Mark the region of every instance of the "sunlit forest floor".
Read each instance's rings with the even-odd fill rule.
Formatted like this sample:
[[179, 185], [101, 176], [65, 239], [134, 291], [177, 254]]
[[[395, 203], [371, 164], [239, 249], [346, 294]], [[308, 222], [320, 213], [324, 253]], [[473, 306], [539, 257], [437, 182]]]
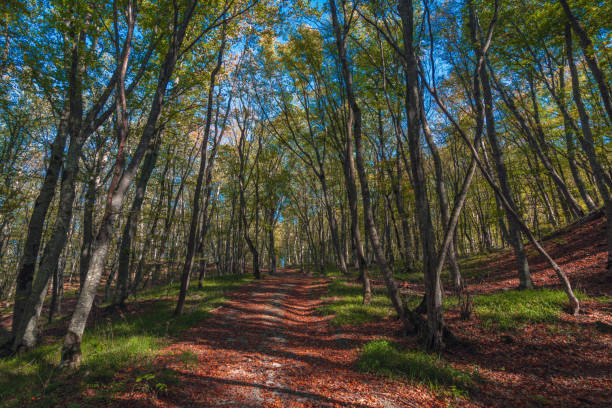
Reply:
[[[361, 288], [355, 276], [343, 277], [331, 268], [325, 276], [308, 275], [287, 269], [257, 282], [246, 276], [205, 280], [202, 290], [193, 286], [184, 316], [171, 318], [177, 292], [176, 285], [141, 292], [125, 312], [111, 311], [99, 305], [83, 340], [84, 364], [77, 373], [65, 374], [58, 371], [59, 344], [74, 297], [68, 295], [63, 309], [64, 313], [45, 329], [42, 345], [29, 353], [0, 361], [0, 405], [9, 407], [28, 406], [129, 406], [133, 407], [218, 406], [238, 407], [337, 406], [373, 407], [526, 406], [607, 406], [612, 397], [612, 336], [609, 331], [612, 324], [612, 284], [604, 278], [606, 256], [604, 220], [600, 217], [569, 227], [550, 236], [544, 244], [568, 274], [581, 299], [581, 314], [575, 317], [564, 313], [567, 301], [553, 273], [528, 245], [529, 260], [537, 290], [517, 291], [512, 254], [508, 251], [482, 254], [460, 261], [473, 305], [473, 314], [469, 320], [460, 319], [460, 301], [448, 291], [445, 298], [446, 322], [459, 339], [440, 355], [425, 354], [413, 336], [402, 338], [380, 278], [373, 269], [374, 295], [372, 306], [361, 305]], [[419, 274], [398, 273], [408, 303], [415, 306], [423, 289]], [[4, 330], [11, 326], [7, 304], [1, 314]]]

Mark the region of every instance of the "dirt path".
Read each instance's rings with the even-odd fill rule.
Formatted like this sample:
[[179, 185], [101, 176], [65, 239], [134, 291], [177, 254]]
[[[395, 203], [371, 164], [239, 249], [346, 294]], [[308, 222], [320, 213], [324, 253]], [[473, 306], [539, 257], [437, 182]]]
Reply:
[[[160, 370], [169, 370], [176, 381], [166, 392], [133, 392], [114, 399], [109, 406], [150, 407], [403, 407], [470, 407], [511, 406], [540, 407], [608, 406], [610, 398], [610, 338], [595, 329], [595, 321], [610, 321], [610, 306], [607, 302], [582, 301], [583, 313], [577, 317], [562, 314], [557, 324], [540, 323], [527, 325], [509, 333], [488, 329], [476, 318], [466, 321], [460, 320], [458, 310], [449, 310], [445, 318], [451, 330], [466, 341], [465, 346], [447, 350], [442, 355], [454, 368], [467, 372], [476, 372], [481, 379], [470, 392], [468, 399], [457, 398], [418, 383], [365, 374], [354, 369], [362, 345], [374, 339], [385, 338], [398, 342], [403, 349], [417, 349], [416, 337], [397, 338], [399, 323], [392, 319], [336, 328], [316, 312], [326, 291], [327, 279], [309, 277], [285, 270], [281, 274], [243, 286], [230, 297], [230, 301], [183, 335], [182, 340], [164, 350], [157, 362]], [[547, 248], [564, 267], [575, 286], [591, 296], [610, 295], [610, 284], [605, 279], [605, 230], [604, 221], [600, 218], [574, 227], [567, 233], [556, 235], [545, 243]], [[504, 251], [471, 264], [472, 269], [486, 272], [474, 276], [469, 288], [472, 293], [489, 293], [515, 287], [517, 283], [510, 252]], [[529, 260], [534, 280], [542, 287], [558, 287], [558, 280], [538, 256]], [[134, 372], [126, 372], [121, 378], [132, 385]], [[417, 292], [423, 289], [417, 284], [405, 282], [405, 286]]]
[[171, 385], [166, 393], [155, 397], [148, 395], [126, 397], [124, 401], [128, 406], [199, 407], [387, 407], [443, 406], [443, 402], [422, 387], [360, 373], [354, 370], [354, 359], [359, 346], [369, 339], [351, 339], [330, 327], [326, 318], [315, 314], [325, 287], [325, 280], [306, 277], [290, 271], [283, 271], [279, 276], [268, 277], [260, 282], [253, 282], [231, 296], [231, 300], [217, 310], [199, 326], [187, 332], [182, 341], [172, 345], [162, 352], [158, 364], [173, 371], [177, 379], [176, 385]]

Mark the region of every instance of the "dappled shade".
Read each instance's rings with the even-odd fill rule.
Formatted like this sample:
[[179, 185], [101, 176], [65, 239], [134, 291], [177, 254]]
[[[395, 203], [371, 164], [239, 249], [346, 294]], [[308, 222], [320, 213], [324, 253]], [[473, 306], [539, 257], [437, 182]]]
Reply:
[[610, 50], [612, 2], [580, 0], [383, 1], [167, 0], [38, 1], [10, 0], [1, 3], [0, 46], [0, 406], [352, 406], [361, 407], [480, 406], [607, 406], [612, 386], [610, 355], [612, 267], [612, 168], [610, 160], [612, 109]]

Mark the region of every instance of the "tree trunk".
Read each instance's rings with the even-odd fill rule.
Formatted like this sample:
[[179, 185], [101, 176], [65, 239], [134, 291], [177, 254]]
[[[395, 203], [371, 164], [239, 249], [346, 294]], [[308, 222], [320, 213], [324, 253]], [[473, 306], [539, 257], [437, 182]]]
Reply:
[[[578, 190], [589, 211], [594, 211], [597, 207], [596, 205], [590, 196], [582, 179], [576, 162], [576, 154], [573, 131], [567, 117], [564, 114], [564, 136], [566, 144], [567, 158], [573, 180]], [[566, 101], [565, 80], [565, 70], [564, 67], [560, 70], [559, 78], [561, 98], [560, 102], [564, 105]]]
[[178, 301], [174, 313], [176, 315], [181, 315], [188, 290], [193, 261], [193, 259], [198, 232], [198, 219], [200, 216], [200, 198], [207, 162], [208, 143], [212, 121], [213, 107], [213, 100], [216, 76], [222, 65], [225, 46], [225, 24], [223, 26], [221, 45], [218, 53], [216, 65], [212, 71], [209, 84], [207, 106], [206, 121], [203, 140], [201, 147], [200, 165], [197, 178], [193, 201], [193, 206], [186, 255], [181, 277], [181, 283]]
[[363, 245], [359, 223], [357, 190], [355, 176], [355, 168], [353, 156], [352, 141], [346, 140], [345, 144], [342, 164], [350, 216], [350, 229], [351, 241], [354, 248], [355, 258], [359, 272], [359, 278], [362, 283], [363, 291], [363, 304], [369, 304], [371, 301], [371, 289], [367, 269], [367, 263]]
[[[353, 80], [347, 58], [346, 37], [349, 27], [344, 27], [344, 35], [338, 19], [335, 1], [330, 0], [330, 9], [341, 71], [349, 109], [346, 133], [346, 140], [347, 146], [351, 145], [353, 137], [355, 142], [355, 162], [361, 187], [361, 193], [364, 210], [365, 225], [368, 238], [373, 248], [376, 260], [385, 280], [389, 296], [399, 318], [407, 329], [408, 324], [398, 288], [380, 242], [374, 221], [371, 203], [370, 191], [364, 163], [361, 128], [361, 111], [358, 105], [353, 88]], [[345, 159], [352, 159], [352, 153], [348, 155]]]
[[98, 184], [98, 180], [102, 165], [101, 158], [96, 157], [95, 161], [87, 177], [84, 207], [83, 207], [82, 230], [82, 243], [80, 252], [79, 271], [79, 289], [81, 289], [84, 283], [89, 264], [91, 253], [91, 247], [94, 237], [94, 212], [96, 201], [96, 192]]
[[[436, 190], [438, 197], [442, 223], [445, 228], [449, 222], [448, 202], [447, 198], [446, 189], [444, 183], [441, 158], [425, 116], [424, 106], [421, 106], [421, 123], [424, 135], [432, 156], [434, 162]], [[451, 279], [453, 287], [457, 290], [462, 289], [462, 282], [461, 275], [455, 251], [454, 238], [455, 233], [452, 233], [453, 238], [448, 250], [448, 261], [451, 271]]]
[[135, 196], [123, 230], [122, 237], [119, 246], [118, 256], [117, 285], [115, 297], [113, 305], [123, 308], [129, 294], [130, 282], [130, 261], [132, 253], [132, 241], [136, 233], [139, 215], [145, 196], [148, 184], [156, 163], [161, 142], [161, 131], [159, 131], [155, 141], [148, 149], [144, 159], [143, 165], [136, 186]]
[[51, 301], [49, 306], [49, 310], [48, 323], [52, 323], [53, 317], [59, 315], [61, 312], [61, 304], [63, 296], [64, 272], [67, 259], [67, 255], [64, 255], [60, 260], [59, 264], [53, 274], [52, 279], [53, 284], [52, 289], [52, 296]]
[[[151, 243], [155, 238], [161, 214], [161, 210], [166, 196], [166, 183], [165, 185], [166, 176], [170, 167], [171, 160], [168, 159], [160, 175], [161, 183], [159, 196], [157, 204], [152, 211], [155, 216], [152, 222], [150, 231], [146, 234], [146, 238], [136, 267], [135, 277], [130, 286], [129, 291], [130, 294], [134, 294], [142, 282], [144, 266], [145, 261], [151, 248]], [[153, 259], [157, 259], [158, 247], [157, 247], [153, 254]], [[170, 203], [172, 190], [168, 191], [168, 202]], [[153, 279], [149, 280], [149, 273], [147, 276], [146, 282], [154, 283]], [[171, 156], [172, 148], [168, 148], [167, 156]], [[161, 139], [159, 139], [157, 143], [161, 143]], [[170, 205], [168, 210], [170, 213]]]
[[322, 162], [319, 162], [319, 170], [316, 172], [321, 184], [323, 195], [325, 208], [328, 219], [334, 250], [340, 270], [343, 275], [347, 275], [348, 272], [345, 258], [341, 248], [337, 222], [331, 206], [326, 178]]
[[67, 138], [67, 130], [69, 110], [68, 102], [64, 104], [60, 117], [56, 136], [51, 147], [51, 153], [44, 180], [35, 203], [29, 222], [22, 256], [16, 280], [15, 299], [12, 326], [12, 337], [16, 335], [26, 303], [32, 289], [32, 284], [42, 236], [45, 218], [55, 194], [55, 189], [63, 162], [63, 156]]
[[580, 93], [580, 86], [578, 74], [574, 61], [572, 47], [571, 29], [566, 25], [565, 33], [566, 51], [572, 82], [572, 91], [575, 103], [579, 114], [583, 136], [584, 137], [579, 139], [586, 154], [594, 174], [597, 186], [604, 202], [607, 221], [606, 233], [607, 237], [608, 256], [607, 267], [608, 278], [612, 280], [612, 200], [608, 187], [610, 184], [609, 175], [605, 172], [596, 156], [594, 141], [590, 125], [590, 121]]
[[[509, 182], [507, 169], [504, 162], [504, 158], [497, 135], [493, 110], [493, 99], [490, 86], [487, 68], [483, 66], [481, 72], [481, 81], [485, 104], [486, 128], [486, 133], [490, 143], [493, 160], [494, 161], [501, 190], [515, 213], [517, 209]], [[522, 240], [520, 228], [514, 218], [507, 214], [509, 242], [513, 248], [515, 253], [519, 278], [519, 288], [524, 289], [533, 287], [525, 250]]]
[[[156, 132], [156, 126], [160, 116], [166, 88], [174, 70], [183, 39], [197, 3], [193, 0], [188, 5], [179, 27], [173, 33], [169, 42], [169, 47], [160, 71], [156, 90], [153, 99], [150, 111], [139, 142], [133, 153], [129, 164], [117, 182], [116, 187], [109, 191], [105, 210], [98, 233], [92, 247], [92, 255], [86, 280], [80, 294], [65, 337], [62, 348], [60, 366], [64, 368], [78, 367], [82, 359], [80, 344], [85, 327], [97, 290], [102, 275], [115, 221], [122, 207], [125, 195], [150, 144]], [[127, 119], [124, 115], [121, 127], [127, 126]], [[123, 132], [128, 132], [124, 127]]]
[[276, 262], [277, 264], [276, 258], [275, 243], [274, 228], [276, 221], [276, 213], [275, 215], [276, 210], [275, 206], [270, 208], [269, 214], [268, 225], [268, 236], [269, 244], [268, 242], [269, 250], [269, 268], [272, 275], [276, 274]]
[[[569, 7], [567, 0], [559, 0], [570, 23], [571, 27], [578, 36], [579, 43], [585, 57], [585, 59], [598, 86], [604, 107], [610, 121], [612, 121], [612, 104], [609, 85], [608, 86], [604, 72], [600, 68], [593, 44], [587, 33], [582, 27], [580, 23]], [[566, 34], [566, 39], [568, 35], [571, 39], [571, 33]]]

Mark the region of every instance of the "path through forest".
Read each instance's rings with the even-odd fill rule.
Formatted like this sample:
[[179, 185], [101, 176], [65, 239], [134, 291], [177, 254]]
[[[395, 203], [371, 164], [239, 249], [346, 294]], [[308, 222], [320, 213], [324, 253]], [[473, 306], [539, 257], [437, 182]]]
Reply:
[[283, 270], [276, 276], [268, 276], [264, 280], [246, 285], [231, 296], [231, 300], [214, 311], [211, 317], [186, 333], [181, 341], [173, 344], [162, 352], [157, 364], [174, 372], [178, 380], [162, 395], [155, 397], [132, 392], [121, 397], [126, 406], [160, 406], [164, 407], [209, 406], [238, 407], [305, 407], [309, 406], [404, 407], [420, 406], [425, 403], [435, 406], [442, 402], [432, 393], [421, 387], [357, 372], [354, 367], [353, 353], [346, 353], [347, 349], [357, 349], [358, 345], [328, 324], [328, 318], [317, 315], [316, 310], [326, 286], [324, 279], [308, 277], [291, 270]]

